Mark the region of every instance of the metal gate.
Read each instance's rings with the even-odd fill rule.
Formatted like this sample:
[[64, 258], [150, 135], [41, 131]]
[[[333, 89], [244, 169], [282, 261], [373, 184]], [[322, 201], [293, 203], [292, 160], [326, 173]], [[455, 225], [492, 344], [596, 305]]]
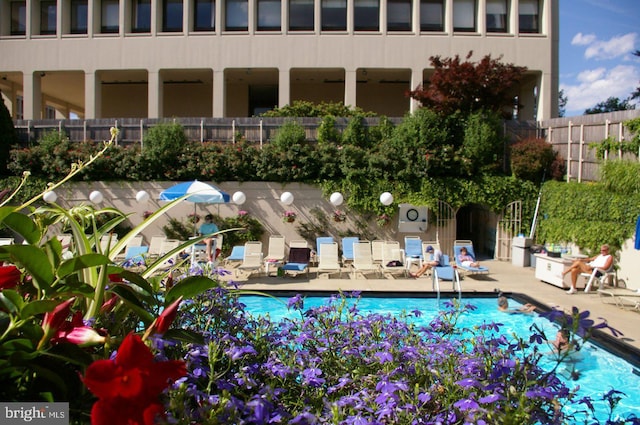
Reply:
[[512, 243], [513, 237], [521, 231], [522, 221], [522, 201], [514, 201], [507, 205], [498, 219], [498, 223], [496, 233], [496, 253], [495, 258], [499, 260], [510, 261], [512, 254]]
[[450, 256], [453, 256], [453, 247], [456, 236], [456, 218], [457, 210], [453, 208], [447, 203], [443, 201], [438, 201], [436, 215], [436, 236], [441, 248], [442, 252]]

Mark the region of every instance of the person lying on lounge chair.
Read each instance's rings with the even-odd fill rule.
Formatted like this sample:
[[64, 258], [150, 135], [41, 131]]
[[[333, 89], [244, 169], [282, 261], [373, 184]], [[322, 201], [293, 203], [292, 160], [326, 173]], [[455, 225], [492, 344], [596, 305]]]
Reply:
[[468, 253], [467, 248], [463, 246], [463, 247], [460, 248], [460, 252], [456, 260], [459, 264], [465, 267], [473, 267], [475, 268], [480, 267], [480, 263], [476, 261], [474, 257]]

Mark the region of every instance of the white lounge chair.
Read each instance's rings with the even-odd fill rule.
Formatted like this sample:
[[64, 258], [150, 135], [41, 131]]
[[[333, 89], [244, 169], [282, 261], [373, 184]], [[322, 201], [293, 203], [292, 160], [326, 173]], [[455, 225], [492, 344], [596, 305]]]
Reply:
[[285, 254], [285, 240], [284, 236], [280, 235], [271, 235], [269, 238], [269, 242], [267, 255], [264, 259], [265, 274], [269, 276], [271, 266], [278, 266], [284, 262]]
[[395, 241], [386, 241], [383, 247], [383, 256], [381, 266], [383, 274], [387, 274], [391, 276], [398, 274], [405, 276], [407, 275], [407, 269], [404, 263], [403, 263], [405, 256], [404, 250], [400, 248], [399, 242]]
[[321, 272], [330, 273], [334, 272], [338, 272], [341, 278], [341, 274], [342, 268], [339, 262], [338, 244], [335, 242], [331, 243], [323, 243], [322, 242], [320, 252], [322, 252], [318, 255], [317, 278]]
[[352, 265], [352, 277], [356, 278], [357, 273], [361, 273], [365, 278], [367, 272], [372, 272], [379, 274], [380, 266], [372, 261], [373, 259], [371, 246], [371, 242], [367, 241], [361, 241], [354, 243], [354, 259]]
[[260, 273], [263, 268], [263, 261], [262, 242], [258, 241], [247, 241], [244, 246], [244, 253], [242, 262], [237, 269], [248, 273], [247, 277], [250, 277], [254, 273]]

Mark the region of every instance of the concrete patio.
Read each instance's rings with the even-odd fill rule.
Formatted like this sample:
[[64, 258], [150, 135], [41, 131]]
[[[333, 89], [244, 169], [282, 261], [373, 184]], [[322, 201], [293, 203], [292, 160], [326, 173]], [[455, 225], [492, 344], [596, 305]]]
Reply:
[[[567, 294], [565, 290], [537, 279], [534, 275], [534, 269], [529, 267], [517, 267], [508, 262], [496, 261], [482, 261], [490, 270], [490, 275], [468, 276], [461, 281], [463, 295], [484, 294], [493, 293], [497, 289], [506, 293], [521, 294], [534, 300], [541, 305], [569, 311], [574, 307], [591, 312], [591, 318], [599, 322], [598, 318], [604, 318], [610, 326], [623, 333], [617, 340], [640, 351], [640, 312], [624, 309], [612, 304], [610, 299], [604, 299], [595, 291], [588, 293], [581, 291], [572, 295]], [[239, 283], [242, 289], [262, 290], [313, 291], [351, 291], [356, 290], [364, 292], [382, 291], [401, 292], [432, 292], [431, 278], [424, 276], [418, 279], [406, 278], [360, 278], [352, 279], [348, 269], [343, 269], [341, 279], [336, 273], [329, 277], [322, 273], [317, 278], [315, 269], [311, 267], [309, 275], [304, 274], [282, 277], [255, 275], [248, 277], [240, 271], [236, 277], [231, 274], [230, 278]], [[452, 290], [450, 282], [445, 282], [440, 286], [443, 292]]]

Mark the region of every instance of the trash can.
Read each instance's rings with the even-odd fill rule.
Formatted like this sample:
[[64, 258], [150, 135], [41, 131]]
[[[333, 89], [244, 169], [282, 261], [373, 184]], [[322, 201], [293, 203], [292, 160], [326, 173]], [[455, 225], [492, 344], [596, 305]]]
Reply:
[[512, 246], [512, 265], [519, 267], [528, 267], [530, 264], [530, 253], [529, 248], [532, 243], [532, 239], [521, 236], [513, 237]]
[[545, 252], [544, 245], [534, 244], [529, 248], [530, 254], [530, 267], [535, 268], [536, 266], [536, 258], [538, 258], [534, 255], [537, 254]]

